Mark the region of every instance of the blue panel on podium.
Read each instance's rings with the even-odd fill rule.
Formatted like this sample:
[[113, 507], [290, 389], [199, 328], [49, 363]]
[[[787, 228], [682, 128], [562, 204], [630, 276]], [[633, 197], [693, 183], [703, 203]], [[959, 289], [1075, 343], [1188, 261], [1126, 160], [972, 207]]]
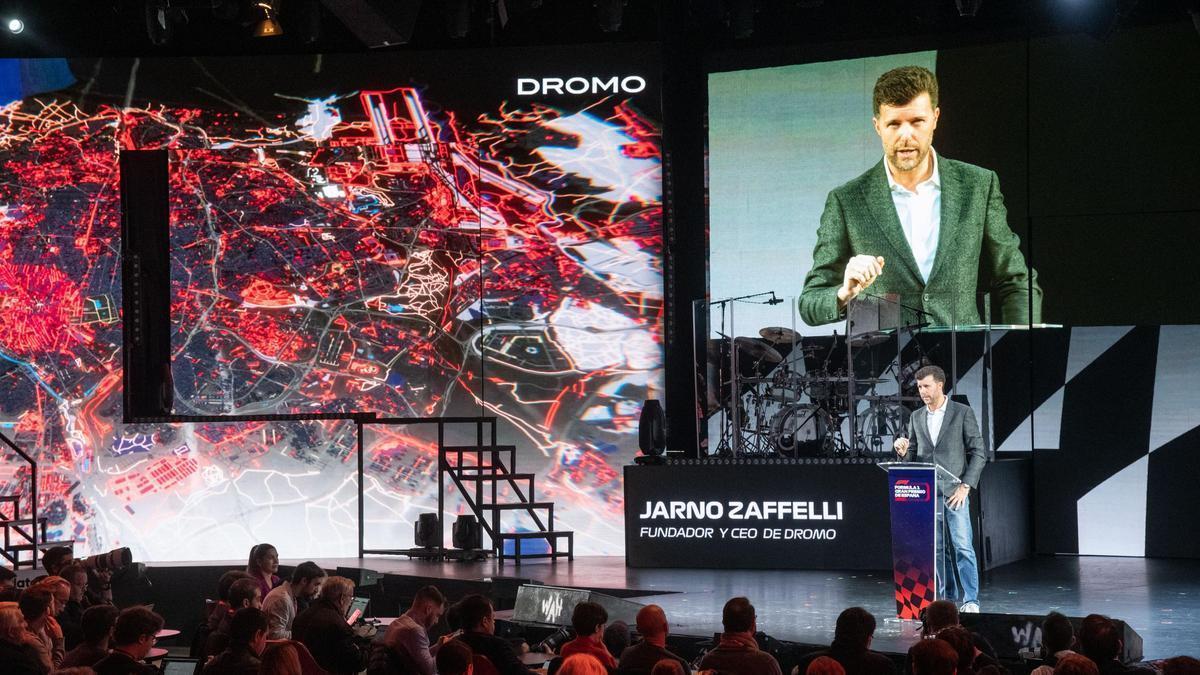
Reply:
[[936, 598], [935, 546], [936, 510], [938, 503], [935, 481], [935, 469], [932, 465], [894, 464], [888, 467], [895, 597], [898, 617], [904, 619], [918, 619], [921, 611]]

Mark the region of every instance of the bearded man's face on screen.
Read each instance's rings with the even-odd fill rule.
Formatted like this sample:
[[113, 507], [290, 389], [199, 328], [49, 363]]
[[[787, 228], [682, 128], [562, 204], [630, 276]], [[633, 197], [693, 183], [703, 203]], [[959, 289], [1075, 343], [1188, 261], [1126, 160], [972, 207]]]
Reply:
[[941, 110], [933, 106], [928, 93], [922, 92], [909, 102], [898, 106], [882, 104], [874, 120], [875, 129], [881, 139], [886, 159], [893, 173], [906, 173], [924, 167], [930, 155], [935, 131]]

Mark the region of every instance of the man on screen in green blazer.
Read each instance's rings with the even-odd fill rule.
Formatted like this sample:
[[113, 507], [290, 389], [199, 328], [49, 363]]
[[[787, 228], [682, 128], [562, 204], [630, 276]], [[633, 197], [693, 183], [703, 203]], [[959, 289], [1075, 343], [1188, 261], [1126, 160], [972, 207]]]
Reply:
[[1027, 266], [1016, 235], [1010, 228], [996, 172], [936, 155], [932, 143], [940, 111], [936, 76], [924, 67], [908, 66], [885, 72], [875, 83], [873, 122], [884, 148], [884, 158], [867, 172], [829, 192], [817, 235], [812, 264], [798, 302], [802, 320], [813, 326], [844, 320], [847, 304], [869, 288], [869, 296], [898, 295], [908, 317], [918, 309], [920, 320], [936, 325], [982, 324], [977, 296], [989, 293], [992, 308], [999, 310], [999, 323], [1040, 323], [1042, 293], [1033, 270]]

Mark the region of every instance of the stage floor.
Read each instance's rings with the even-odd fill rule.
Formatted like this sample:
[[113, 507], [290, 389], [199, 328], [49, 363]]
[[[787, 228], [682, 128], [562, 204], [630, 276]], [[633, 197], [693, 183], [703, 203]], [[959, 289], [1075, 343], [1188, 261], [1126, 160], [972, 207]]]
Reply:
[[[879, 619], [874, 647], [884, 651], [905, 651], [915, 641], [918, 623], [895, 620], [890, 573], [807, 571], [639, 569], [626, 568], [622, 557], [581, 557], [572, 562], [536, 562], [501, 566], [494, 561], [466, 563], [435, 563], [376, 556], [317, 560], [323, 567], [360, 567], [388, 573], [431, 578], [474, 579], [498, 576], [528, 578], [552, 585], [614, 591], [635, 601], [659, 603], [667, 613], [674, 634], [708, 636], [720, 630], [721, 607], [728, 598], [744, 594], [756, 606], [760, 630], [778, 639], [823, 645], [831, 640], [835, 618], [844, 607], [864, 606]], [[1072, 616], [1100, 613], [1127, 621], [1143, 638], [1146, 660], [1182, 654], [1200, 655], [1200, 561], [1109, 557], [1039, 557], [1004, 566], [983, 576], [979, 601], [985, 612], [1043, 614], [1053, 609]]]

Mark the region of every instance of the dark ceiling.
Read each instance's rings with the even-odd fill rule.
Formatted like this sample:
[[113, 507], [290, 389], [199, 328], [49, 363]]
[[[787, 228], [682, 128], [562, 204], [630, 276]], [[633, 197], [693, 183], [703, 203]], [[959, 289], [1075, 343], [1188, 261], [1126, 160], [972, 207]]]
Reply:
[[[396, 34], [407, 36], [407, 44], [386, 49], [440, 49], [461, 47], [584, 44], [600, 42], [671, 42], [684, 33], [691, 37], [680, 44], [700, 45], [704, 51], [913, 36], [1024, 35], [1083, 30], [1099, 36], [1141, 24], [1188, 20], [1188, 10], [1198, 11], [1200, 0], [628, 0], [275, 0], [283, 36], [256, 39], [252, 33], [260, 14], [256, 0], [0, 0], [0, 18], [21, 17], [26, 29], [15, 36], [0, 26], [0, 56], [140, 55], [145, 54], [252, 54], [361, 51], [368, 48], [361, 36], [381, 23], [378, 17], [344, 21], [335, 14], [334, 7], [358, 9], [365, 18], [381, 6]], [[153, 44], [146, 28], [148, 2], [154, 16], [165, 16], [173, 31], [166, 45]], [[619, 10], [620, 30], [602, 30], [602, 15], [610, 20]], [[406, 6], [412, 20], [398, 19]]]

